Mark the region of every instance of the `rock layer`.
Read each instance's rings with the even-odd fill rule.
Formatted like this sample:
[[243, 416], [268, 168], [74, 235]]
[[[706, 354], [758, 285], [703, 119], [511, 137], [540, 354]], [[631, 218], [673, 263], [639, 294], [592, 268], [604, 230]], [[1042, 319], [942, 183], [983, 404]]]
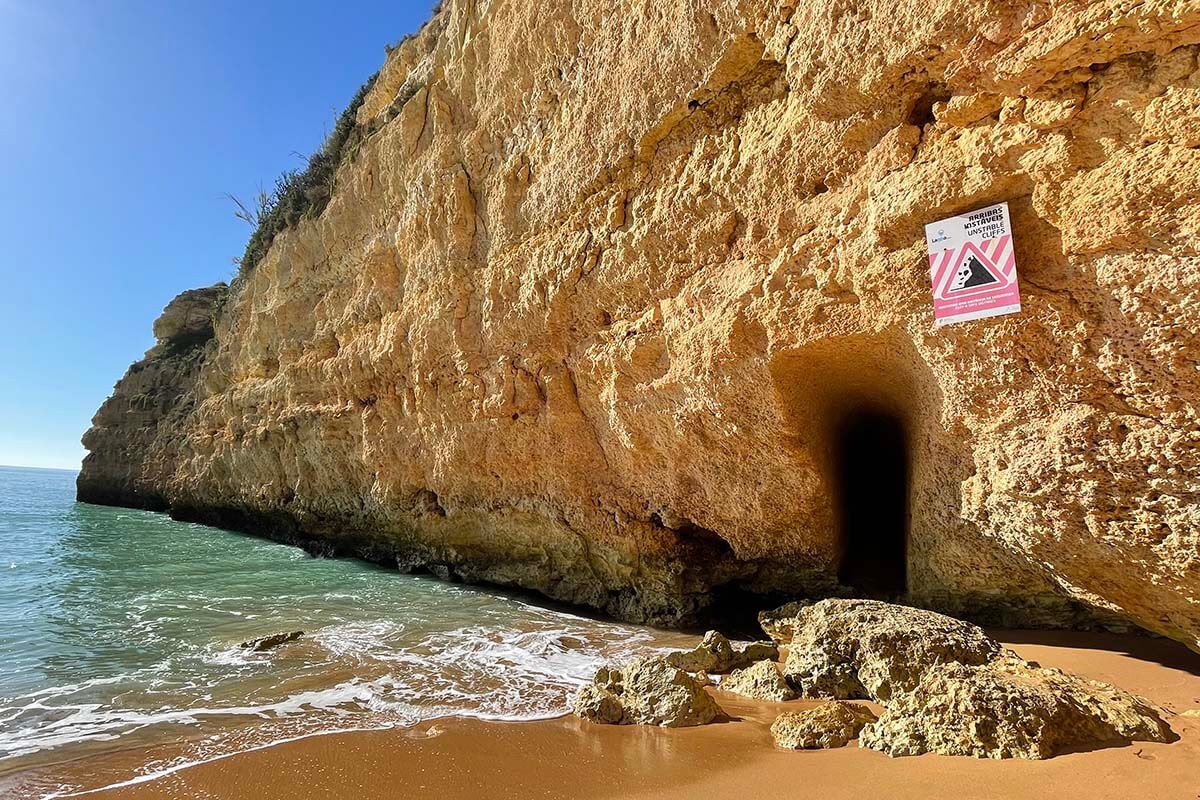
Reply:
[[[908, 453], [907, 601], [1006, 624], [1079, 625], [1113, 613], [1197, 647], [1200, 628], [1200, 151], [1198, 147], [1200, 7], [1171, 0], [804, 2], [633, 0], [616, 15], [600, 0], [523, 3], [451, 0], [423, 32], [392, 50], [357, 116], [367, 136], [341, 167], [324, 212], [278, 235], [266, 256], [232, 287], [209, 342], [190, 356], [138, 362], [97, 416], [80, 482], [81, 499], [169, 508], [176, 514], [466, 579], [525, 587], [632, 619], [678, 624], [704, 610], [722, 590], [819, 596], [838, 592], [841, 560], [835, 430], [853, 413], [883, 412], [903, 424]], [[933, 329], [923, 224], [998, 201], [1010, 203], [1024, 306], [1020, 315]]]

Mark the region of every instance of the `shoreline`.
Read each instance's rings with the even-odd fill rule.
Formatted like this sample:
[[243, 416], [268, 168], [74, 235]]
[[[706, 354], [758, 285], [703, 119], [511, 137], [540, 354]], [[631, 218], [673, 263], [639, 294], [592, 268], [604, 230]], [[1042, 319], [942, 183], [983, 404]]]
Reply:
[[1052, 795], [1057, 798], [1194, 797], [1200, 790], [1194, 767], [1200, 762], [1200, 656], [1171, 641], [1113, 634], [1033, 631], [992, 631], [1003, 643], [1026, 658], [1115, 684], [1158, 704], [1179, 739], [1169, 744], [1133, 743], [1064, 754], [1044, 761], [999, 761], [932, 755], [896, 759], [852, 745], [837, 750], [796, 752], [775, 749], [768, 727], [780, 711], [814, 705], [819, 701], [757, 702], [718, 691], [715, 696], [733, 719], [700, 727], [675, 729], [593, 725], [569, 715], [531, 721], [494, 721], [462, 717], [437, 718], [406, 728], [316, 734], [177, 767], [151, 778], [133, 775], [148, 763], [179, 749], [171, 745], [103, 754], [39, 770], [7, 789], [17, 797], [44, 797], [51, 784], [70, 780], [84, 791], [75, 795], [108, 800], [146, 800], [150, 798], [243, 798], [394, 797], [401, 789], [406, 797], [693, 797], [700, 793], [724, 796], [753, 787], [755, 791], [793, 791], [799, 786], [826, 799], [862, 797], [866, 791], [897, 800], [953, 796], [957, 800], [986, 797]]
[[[349, 525], [336, 537], [308, 529], [288, 512], [225, 506], [202, 506], [175, 503], [157, 495], [120, 490], [113, 492], [93, 487], [77, 490], [75, 503], [106, 508], [126, 509], [162, 515], [172, 520], [296, 548], [312, 558], [348, 559], [405, 575], [428, 576], [444, 582], [517, 598], [541, 606], [591, 619], [651, 627], [664, 631], [700, 635], [712, 627], [757, 637], [756, 611], [777, 606], [797, 596], [819, 599], [843, 596], [826, 585], [808, 587], [817, 591], [757, 594], [752, 611], [721, 609], [718, 603], [699, 604], [693, 611], [661, 617], [624, 614], [618, 606], [593, 603], [579, 596], [563, 595], [538, 584], [488, 577], [489, 563], [453, 562], [397, 535], [385, 525], [371, 529]], [[894, 597], [892, 601], [941, 613], [987, 628], [1062, 631], [1109, 632], [1180, 641], [1124, 616], [1093, 607], [1056, 593], [999, 599], [991, 593], [957, 593]], [[699, 595], [710, 595], [722, 588], [714, 586]]]

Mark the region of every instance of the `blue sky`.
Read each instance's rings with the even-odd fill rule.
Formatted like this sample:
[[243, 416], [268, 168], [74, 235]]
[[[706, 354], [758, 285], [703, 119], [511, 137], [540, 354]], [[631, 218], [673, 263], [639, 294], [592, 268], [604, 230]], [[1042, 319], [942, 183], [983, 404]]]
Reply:
[[76, 468], [84, 453], [78, 439], [124, 369], [153, 344], [152, 321], [178, 291], [230, 279], [251, 229], [233, 216], [226, 192], [249, 198], [284, 170], [302, 166], [295, 154], [313, 152], [357, 89], [382, 63], [386, 45], [419, 28], [431, 13], [432, 1], [335, 3], [268, 0], [103, 0], [0, 0], [0, 307], [0, 464]]

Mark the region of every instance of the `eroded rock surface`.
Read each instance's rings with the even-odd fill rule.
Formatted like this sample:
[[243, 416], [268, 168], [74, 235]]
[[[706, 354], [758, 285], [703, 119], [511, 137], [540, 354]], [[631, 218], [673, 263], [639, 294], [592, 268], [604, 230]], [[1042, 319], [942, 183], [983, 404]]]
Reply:
[[779, 649], [773, 641], [751, 642], [739, 649], [735, 647], [734, 662], [734, 667], [738, 668], [748, 666], [764, 660], [775, 661], [779, 658]]
[[733, 671], [721, 681], [719, 689], [754, 699], [769, 701], [786, 701], [792, 699], [797, 695], [784, 679], [774, 661], [768, 660], [761, 660], [747, 667]]
[[632, 661], [620, 668], [604, 667], [598, 671], [592, 683], [584, 686], [575, 699], [574, 713], [581, 718], [600, 724], [637, 724], [667, 727], [685, 727], [706, 724], [722, 712], [716, 702], [692, 676], [658, 657], [645, 657]]
[[[701, 614], [721, 589], [818, 597], [838, 592], [836, 429], [856, 408], [882, 409], [903, 423], [909, 453], [908, 601], [1004, 624], [1083, 625], [1112, 614], [1200, 647], [1200, 333], [1200, 153], [1195, 116], [1200, 7], [1187, 1], [896, 0], [872, 14], [852, 3], [630, 0], [614, 15], [604, 0], [503, 4], [451, 0], [423, 32], [392, 50], [358, 114], [363, 140], [341, 167], [325, 210], [277, 236], [267, 255], [233, 286], [202, 367], [127, 375], [89, 434], [80, 497], [170, 507], [174, 513], [468, 580], [521, 586], [628, 618], [675, 624]], [[1023, 305], [1021, 314], [934, 329], [923, 224], [1000, 201], [1010, 202]], [[152, 385], [169, 387], [178, 402], [132, 401]]]
[[827, 702], [815, 708], [781, 713], [770, 728], [777, 746], [787, 749], [825, 749], [841, 747], [857, 737], [864, 726], [876, 719], [875, 714], [862, 704], [846, 702]]
[[689, 672], [703, 671], [709, 673], [724, 673], [729, 671], [734, 663], [735, 653], [732, 645], [726, 637], [717, 631], [708, 631], [698, 645], [691, 650], [668, 653], [665, 658], [671, 665]]
[[92, 425], [82, 439], [88, 451], [76, 482], [79, 501], [160, 510], [170, 508], [173, 475], [187, 443], [179, 438], [184, 421], [193, 412], [200, 395], [198, 383], [214, 332], [213, 326], [218, 307], [229, 289], [223, 282], [207, 288], [185, 291], [171, 301], [153, 325], [157, 342], [142, 359], [131, 366], [93, 418]]
[[1044, 759], [1068, 749], [1141, 741], [1171, 741], [1172, 731], [1149, 703], [1113, 686], [1007, 656], [981, 665], [945, 664], [931, 669], [913, 691], [893, 696], [879, 720], [862, 731], [860, 744], [896, 757], [930, 752], [978, 757]]
[[760, 626], [775, 644], [789, 644], [796, 631], [798, 619], [802, 610], [813, 603], [810, 601], [793, 601], [776, 608], [761, 611], [756, 615]]
[[789, 683], [807, 697], [862, 698], [885, 702], [899, 694], [913, 691], [931, 668], [948, 663], [973, 665], [986, 663], [1001, 655], [1002, 647], [978, 626], [929, 611], [876, 601], [829, 599], [799, 609], [794, 619], [794, 632], [783, 672]]
[[159, 348], [183, 349], [205, 343], [214, 336], [214, 317], [220, 302], [229, 291], [225, 283], [219, 283], [211, 287], [184, 291], [169, 302], [152, 326]]
[[[784, 671], [788, 682], [808, 697], [873, 699], [884, 704], [885, 714], [862, 731], [860, 744], [897, 756], [929, 752], [992, 758], [1048, 758], [1071, 747], [1089, 747], [1128, 741], [1169, 741], [1172, 732], [1153, 707], [1123, 690], [1020, 659], [974, 625], [923, 610], [875, 601], [833, 599], [765, 615], [769, 620], [789, 619], [793, 634]], [[801, 722], [790, 717], [777, 723], [792, 742]], [[843, 713], [822, 705], [826, 715]]]
[[752, 642], [741, 648], [737, 648], [722, 634], [717, 631], [708, 631], [698, 645], [691, 650], [668, 653], [665, 657], [670, 664], [689, 672], [727, 673], [765, 659], [774, 660], [779, 656], [778, 648], [771, 642]]

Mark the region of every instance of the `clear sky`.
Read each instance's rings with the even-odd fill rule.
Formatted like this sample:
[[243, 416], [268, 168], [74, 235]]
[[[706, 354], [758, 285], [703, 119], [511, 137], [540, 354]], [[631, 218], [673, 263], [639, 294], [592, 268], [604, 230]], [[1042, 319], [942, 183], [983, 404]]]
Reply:
[[0, 464], [77, 468], [84, 453], [79, 441], [92, 415], [128, 366], [153, 344], [152, 321], [178, 291], [230, 279], [251, 230], [234, 216], [226, 192], [248, 199], [283, 170], [303, 166], [296, 154], [313, 152], [357, 89], [383, 62], [386, 46], [420, 27], [430, 14], [433, 0], [324, 2], [283, 0], [0, 0]]

